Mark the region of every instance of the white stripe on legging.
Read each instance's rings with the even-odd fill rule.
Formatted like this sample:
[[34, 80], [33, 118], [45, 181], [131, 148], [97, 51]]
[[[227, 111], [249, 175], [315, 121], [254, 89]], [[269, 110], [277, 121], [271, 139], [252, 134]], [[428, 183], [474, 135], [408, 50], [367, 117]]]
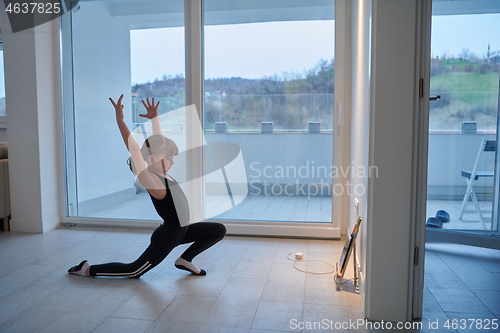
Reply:
[[141, 274], [147, 270], [151, 265], [148, 260], [146, 263], [137, 270], [133, 272], [125, 273], [97, 273], [96, 276], [124, 276], [133, 277]]

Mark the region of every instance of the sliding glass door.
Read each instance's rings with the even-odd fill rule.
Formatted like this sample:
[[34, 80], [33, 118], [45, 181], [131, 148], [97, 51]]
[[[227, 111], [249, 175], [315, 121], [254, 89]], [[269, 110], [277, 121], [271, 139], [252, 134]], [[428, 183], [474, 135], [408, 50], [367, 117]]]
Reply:
[[427, 229], [462, 233], [495, 234], [498, 230], [498, 153], [499, 76], [500, 64], [500, 36], [496, 33], [500, 28], [500, 6], [487, 1], [479, 1], [472, 3], [433, 1], [433, 10], [431, 59], [429, 149], [428, 190]]
[[[159, 220], [148, 195], [143, 188], [137, 185], [127, 163], [128, 153], [117, 127], [113, 107], [108, 98], [118, 99], [123, 93], [125, 121], [140, 144], [151, 134], [151, 121], [138, 115], [145, 113], [141, 100], [148, 98], [160, 102], [159, 113], [161, 118], [172, 111], [185, 106], [184, 73], [185, 69], [184, 48], [184, 1], [169, 1], [162, 4], [133, 1], [126, 3], [110, 1], [80, 1], [79, 8], [63, 18], [63, 41], [65, 132], [68, 216], [73, 217], [118, 220]], [[169, 136], [172, 130], [172, 123], [162, 123], [163, 134]]]
[[[137, 184], [126, 162], [128, 154], [117, 127], [109, 97], [116, 100], [122, 93], [126, 121], [140, 145], [152, 131], [151, 121], [139, 115], [145, 111], [141, 100], [149, 98], [161, 103], [159, 109], [162, 134], [175, 140], [182, 153], [190, 152], [203, 158], [202, 175], [188, 174], [185, 155], [179, 154], [172, 172], [174, 178], [190, 181], [186, 176], [197, 178], [194, 187], [183, 186], [200, 206], [195, 208], [201, 218], [236, 222], [288, 224], [282, 222], [300, 222], [332, 229], [332, 195], [345, 195], [332, 187], [333, 170], [334, 50], [334, 0], [296, 1], [292, 3], [282, 0], [260, 1], [213, 0], [185, 2], [177, 0], [163, 2], [82, 1], [71, 14], [62, 17], [65, 151], [68, 222], [126, 225], [155, 225], [159, 220], [146, 191]], [[197, 84], [203, 85], [202, 107], [197, 110], [186, 105], [194, 91], [186, 73], [191, 77], [204, 77]], [[203, 149], [187, 149], [197, 118], [200, 125]], [[190, 55], [198, 52], [202, 55], [202, 70], [195, 69]], [[185, 42], [198, 33], [197, 27], [202, 27], [200, 44]], [[200, 18], [190, 11], [198, 5], [202, 8]]]
[[205, 139], [209, 142], [223, 142], [238, 145], [241, 151], [247, 181], [239, 196], [227, 192], [222, 174], [204, 178], [205, 217], [226, 220], [289, 222], [332, 222], [333, 113], [334, 107], [334, 0], [293, 2], [282, 0], [263, 1], [207, 0], [203, 3], [204, 27], [204, 102], [203, 116]]

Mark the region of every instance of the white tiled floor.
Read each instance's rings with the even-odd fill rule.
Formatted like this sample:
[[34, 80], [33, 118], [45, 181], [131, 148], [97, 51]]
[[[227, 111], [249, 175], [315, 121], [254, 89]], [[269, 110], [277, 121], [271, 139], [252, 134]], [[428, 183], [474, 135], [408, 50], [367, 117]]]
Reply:
[[[448, 319], [452, 320], [477, 319], [496, 319], [500, 322], [500, 250], [495, 250], [462, 245], [438, 243], [426, 244], [424, 311], [424, 316], [434, 321], [439, 317], [441, 324]], [[458, 328], [458, 332], [486, 331], [477, 329], [467, 330]], [[487, 330], [499, 332], [500, 328], [496, 330]]]
[[[92, 263], [133, 260], [148, 244], [150, 231], [126, 231], [103, 229], [59, 229], [42, 235], [11, 233], [0, 233], [0, 332], [218, 332], [273, 333], [302, 331], [293, 327], [290, 321], [311, 322], [327, 319], [340, 322], [362, 318], [360, 296], [352, 284], [348, 282], [341, 292], [336, 291], [332, 274], [318, 275], [299, 272], [286, 257], [291, 252], [303, 251], [306, 259], [323, 260], [333, 264], [338, 260], [344, 241], [237, 237], [228, 237], [195, 259], [195, 263], [207, 270], [208, 274], [204, 277], [190, 276], [174, 267], [173, 262], [186, 246], [178, 247], [158, 266], [140, 279], [100, 278], [86, 278], [67, 274], [66, 269], [86, 258]], [[473, 318], [500, 318], [500, 251], [448, 244], [429, 244], [427, 248], [423, 324], [437, 320]], [[301, 268], [318, 271], [329, 267], [310, 264]], [[335, 330], [305, 330], [301, 332], [326, 332]]]

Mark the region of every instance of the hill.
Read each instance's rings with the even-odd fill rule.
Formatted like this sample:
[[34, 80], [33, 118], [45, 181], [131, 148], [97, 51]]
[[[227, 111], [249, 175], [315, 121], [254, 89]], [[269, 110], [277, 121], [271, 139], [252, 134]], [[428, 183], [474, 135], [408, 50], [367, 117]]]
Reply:
[[430, 102], [430, 130], [460, 130], [462, 121], [477, 121], [479, 130], [492, 130], [496, 129], [498, 106], [499, 78], [498, 63], [493, 64], [482, 62], [474, 63], [458, 60], [449, 60], [438, 63], [434, 59], [431, 68], [431, 95], [441, 95], [441, 100]]

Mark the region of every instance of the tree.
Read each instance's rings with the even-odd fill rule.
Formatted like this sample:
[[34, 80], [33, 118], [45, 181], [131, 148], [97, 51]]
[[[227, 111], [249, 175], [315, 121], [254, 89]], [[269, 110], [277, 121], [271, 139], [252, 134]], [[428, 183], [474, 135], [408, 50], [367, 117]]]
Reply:
[[464, 61], [471, 62], [477, 61], [478, 57], [475, 53], [471, 52], [470, 51], [468, 48], [463, 48], [461, 53], [459, 55], [459, 59]]

